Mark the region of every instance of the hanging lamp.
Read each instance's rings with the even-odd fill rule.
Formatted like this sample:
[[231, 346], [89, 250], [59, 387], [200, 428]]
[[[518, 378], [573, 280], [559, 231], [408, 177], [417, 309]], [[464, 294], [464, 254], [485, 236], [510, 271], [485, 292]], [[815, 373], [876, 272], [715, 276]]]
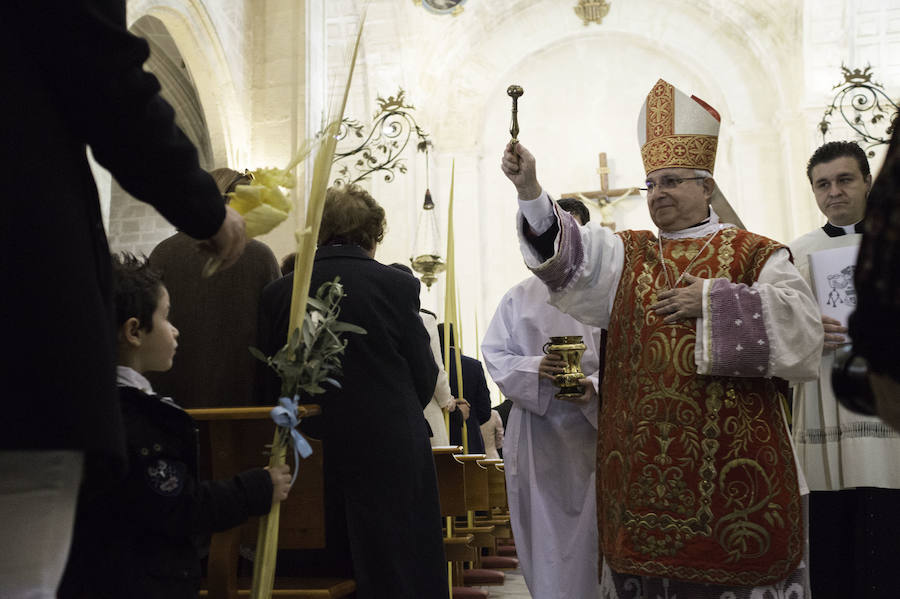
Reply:
[[446, 264], [441, 254], [441, 238], [434, 203], [430, 192], [429, 179], [429, 147], [432, 142], [424, 141], [419, 144], [417, 150], [425, 152], [426, 168], [426, 190], [423, 204], [419, 213], [412, 255], [410, 259], [412, 269], [421, 275], [421, 279], [429, 290], [432, 284], [437, 281], [437, 275], [446, 269]]

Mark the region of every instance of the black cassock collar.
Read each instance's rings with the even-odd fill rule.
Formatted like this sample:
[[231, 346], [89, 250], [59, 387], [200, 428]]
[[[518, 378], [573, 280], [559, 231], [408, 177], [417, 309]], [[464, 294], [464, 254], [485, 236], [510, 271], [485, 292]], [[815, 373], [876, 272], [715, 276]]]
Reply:
[[[830, 237], [838, 237], [846, 234], [845, 228], [836, 226], [827, 221], [826, 223], [822, 228], [825, 233]], [[854, 232], [861, 234], [864, 232], [864, 220], [861, 220], [854, 225]]]

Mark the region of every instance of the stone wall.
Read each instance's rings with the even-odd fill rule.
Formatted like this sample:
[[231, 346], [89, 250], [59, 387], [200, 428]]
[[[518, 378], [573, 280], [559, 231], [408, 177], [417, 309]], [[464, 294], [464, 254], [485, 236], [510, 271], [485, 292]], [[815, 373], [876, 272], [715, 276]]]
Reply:
[[151, 206], [135, 199], [129, 195], [112, 181], [110, 213], [108, 229], [108, 238], [111, 252], [127, 251], [137, 255], [149, 255], [155, 246], [161, 241], [175, 233], [175, 228], [167, 221]]

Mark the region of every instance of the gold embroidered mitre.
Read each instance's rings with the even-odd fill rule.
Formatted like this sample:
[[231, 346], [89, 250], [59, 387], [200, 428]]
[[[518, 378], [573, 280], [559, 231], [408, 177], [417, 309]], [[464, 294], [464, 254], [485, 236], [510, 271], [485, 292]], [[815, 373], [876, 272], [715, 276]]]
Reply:
[[649, 92], [641, 110], [638, 121], [638, 136], [646, 174], [662, 168], [680, 168], [701, 169], [713, 172], [714, 167], [720, 118], [716, 110], [694, 96], [689, 97], [661, 78]]

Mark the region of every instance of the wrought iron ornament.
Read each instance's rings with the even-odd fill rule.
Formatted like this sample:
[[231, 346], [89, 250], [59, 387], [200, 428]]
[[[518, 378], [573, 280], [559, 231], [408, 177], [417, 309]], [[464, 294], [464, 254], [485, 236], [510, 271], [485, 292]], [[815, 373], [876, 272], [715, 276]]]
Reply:
[[888, 144], [895, 125], [900, 108], [886, 93], [882, 84], [873, 80], [872, 66], [867, 65], [865, 69], [849, 69], [842, 64], [841, 69], [844, 80], [832, 88], [838, 90], [831, 103], [826, 109], [818, 126], [824, 143], [827, 134], [831, 128], [830, 118], [837, 112], [846, 123], [860, 138], [860, 144], [870, 157], [876, 155], [872, 148], [882, 144]]
[[348, 150], [336, 152], [333, 161], [337, 178], [333, 181], [334, 185], [352, 184], [367, 179], [375, 173], [382, 173], [386, 182], [392, 182], [397, 172], [405, 174], [407, 170], [406, 159], [402, 156], [414, 133], [418, 139], [417, 146], [429, 143], [428, 134], [420, 128], [413, 116], [414, 106], [407, 104], [404, 90], [400, 88], [396, 96], [390, 96], [386, 99], [377, 96], [378, 108], [367, 133], [367, 126], [354, 119], [346, 118], [342, 121], [338, 136], [338, 144], [354, 138], [362, 141]]

